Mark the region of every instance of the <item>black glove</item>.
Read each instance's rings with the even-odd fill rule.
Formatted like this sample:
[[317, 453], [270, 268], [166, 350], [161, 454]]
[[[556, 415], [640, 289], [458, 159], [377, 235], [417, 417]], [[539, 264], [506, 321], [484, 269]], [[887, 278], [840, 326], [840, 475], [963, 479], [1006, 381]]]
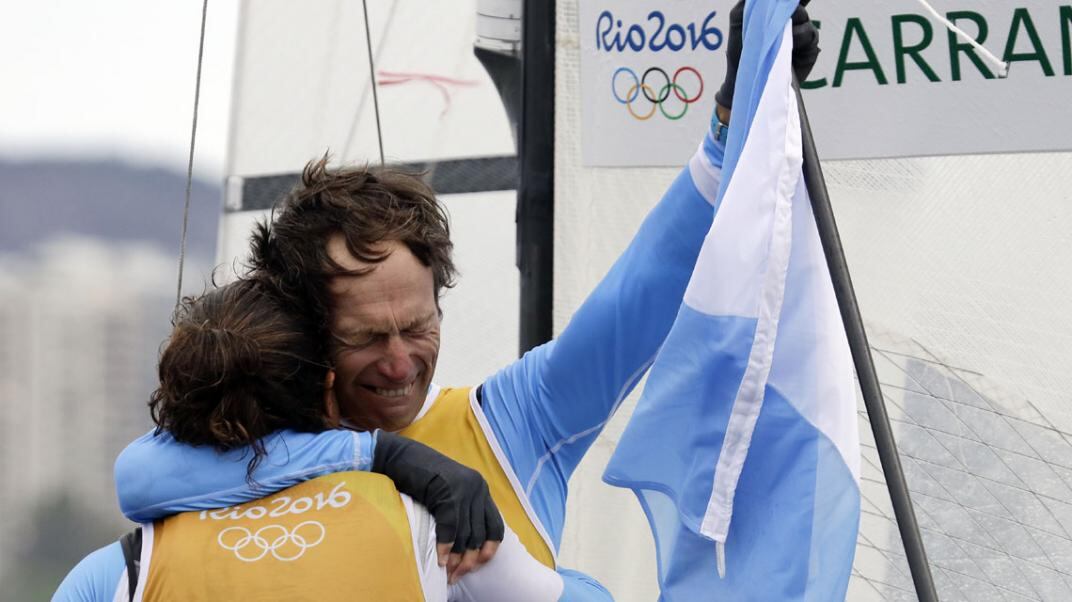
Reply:
[[486, 541], [502, 541], [504, 537], [504, 522], [491, 497], [487, 484], [479, 473], [418, 442], [389, 432], [378, 431], [371, 471], [391, 478], [399, 492], [404, 493], [426, 507], [435, 519], [437, 543], [453, 543], [452, 553], [480, 549]]
[[[808, 4], [809, 0], [802, 0], [792, 15], [793, 35], [792, 65], [798, 81], [803, 83], [814, 66], [820, 51], [818, 30], [811, 21], [804, 7]], [[743, 37], [742, 32], [745, 0], [740, 0], [731, 11], [729, 17], [729, 36], [726, 44], [727, 68], [725, 80], [716, 94], [717, 103], [726, 108], [731, 108], [736, 78], [743, 45]]]
[[792, 31], [793, 41], [792, 66], [798, 82], [804, 82], [812, 70], [821, 50], [819, 46], [819, 33], [804, 7], [808, 4], [809, 0], [802, 0], [792, 15]]

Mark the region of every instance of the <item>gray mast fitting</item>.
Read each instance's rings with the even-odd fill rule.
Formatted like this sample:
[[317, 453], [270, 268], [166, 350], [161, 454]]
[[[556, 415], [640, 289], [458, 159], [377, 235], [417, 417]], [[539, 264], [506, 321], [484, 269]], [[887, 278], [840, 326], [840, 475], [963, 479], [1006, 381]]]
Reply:
[[793, 84], [799, 107], [803, 152], [803, 172], [815, 219], [860, 385], [883, 471], [917, 595], [921, 602], [937, 602], [938, 598], [887, 412], [837, 227], [799, 85], [794, 76]]
[[476, 40], [474, 46], [474, 53], [490, 76], [499, 93], [507, 114], [516, 150], [518, 135], [518, 125], [521, 115], [521, 81], [522, 67], [521, 58], [522, 18], [523, 4], [522, 0], [479, 0], [477, 8]]
[[550, 340], [552, 332], [553, 275], [554, 86], [545, 84], [554, 81], [554, 41], [555, 5], [554, 1], [479, 0], [477, 14], [477, 38], [474, 51], [496, 85], [510, 121], [518, 154], [519, 178], [516, 218], [517, 267], [520, 273], [520, 354]]

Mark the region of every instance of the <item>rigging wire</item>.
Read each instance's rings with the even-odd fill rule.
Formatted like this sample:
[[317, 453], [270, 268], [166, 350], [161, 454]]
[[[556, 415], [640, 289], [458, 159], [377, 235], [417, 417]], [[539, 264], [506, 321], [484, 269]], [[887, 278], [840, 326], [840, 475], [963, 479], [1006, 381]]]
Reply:
[[[347, 137], [343, 146], [340, 159], [344, 161], [349, 157], [351, 149], [353, 145], [362, 113], [367, 103], [369, 92], [369, 88], [363, 88], [350, 124], [347, 130]], [[392, 30], [392, 26], [395, 19], [399, 2], [391, 2], [387, 15], [384, 27], [381, 29], [384, 33], [378, 41], [374, 56], [382, 56], [387, 41], [389, 36], [387, 34]]]
[[968, 43], [979, 52], [997, 69], [999, 78], [1007, 78], [1009, 69], [1009, 63], [999, 59], [973, 38], [935, 10], [926, 0], [917, 0], [934, 18], [940, 21], [943, 25], [956, 34], [964, 41]]
[[191, 199], [193, 163], [195, 148], [203, 57], [208, 0], [204, 0], [202, 10], [196, 75], [195, 80], [195, 90], [187, 172], [186, 176], [185, 197], [181, 234], [176, 296], [176, 308], [181, 302], [181, 296], [190, 203]]
[[370, 77], [370, 81], [373, 97], [377, 137], [379, 149], [380, 164], [382, 168], [385, 164], [382, 134], [377, 90], [376, 75], [371, 39], [370, 29], [367, 6], [367, 0], [362, 0], [366, 34], [366, 40], [368, 56]]

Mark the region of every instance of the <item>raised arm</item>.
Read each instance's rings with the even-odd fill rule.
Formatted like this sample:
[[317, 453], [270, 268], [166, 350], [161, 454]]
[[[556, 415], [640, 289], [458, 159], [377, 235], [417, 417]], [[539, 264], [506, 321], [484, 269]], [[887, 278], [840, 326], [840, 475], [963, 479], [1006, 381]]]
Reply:
[[536, 407], [545, 413], [552, 445], [594, 428], [593, 436], [640, 379], [667, 335], [679, 308], [701, 246], [712, 220], [714, 196], [704, 197], [696, 178], [706, 179], [702, 186], [716, 192], [723, 148], [708, 137], [711, 143], [700, 146], [689, 167], [682, 171], [643, 223], [629, 246], [577, 311], [556, 341], [534, 358], [540, 360], [536, 368], [543, 398]]
[[[486, 382], [483, 389], [484, 411], [515, 472], [555, 541], [560, 538], [568, 479], [607, 420], [649, 366], [672, 325], [717, 204], [726, 130], [715, 117], [702, 145], [642, 225], [634, 240], [578, 311], [557, 340], [536, 349]], [[726, 45], [727, 73], [716, 97], [719, 106], [716, 116], [728, 122], [734, 94], [737, 66], [741, 58], [744, 0], [740, 0], [729, 14], [730, 33]], [[794, 15], [793, 63], [798, 79], [803, 81], [818, 55], [818, 33], [803, 14], [799, 22]]]
[[[561, 523], [556, 507], [565, 499], [565, 482], [610, 415], [643, 375], [669, 330], [680, 305], [703, 239], [710, 227], [718, 188], [723, 146], [709, 133], [691, 160], [641, 226], [630, 245], [576, 313], [557, 340], [537, 348], [484, 383], [481, 392], [483, 408], [522, 485], [528, 491], [554, 539], [558, 539]], [[548, 492], [533, 492], [549, 464], [556, 468]]]

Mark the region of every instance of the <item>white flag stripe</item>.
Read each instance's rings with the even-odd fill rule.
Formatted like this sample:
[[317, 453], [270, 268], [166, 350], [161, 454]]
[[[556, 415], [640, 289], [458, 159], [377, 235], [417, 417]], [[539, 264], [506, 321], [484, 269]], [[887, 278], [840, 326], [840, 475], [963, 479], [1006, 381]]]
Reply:
[[[723, 286], [689, 286], [685, 299], [692, 308], [714, 315], [710, 308], [722, 306], [727, 300], [739, 308], [724, 313], [745, 317], [757, 316], [756, 332], [743, 379], [737, 393], [716, 467], [711, 495], [701, 528], [702, 534], [720, 542], [726, 542], [732, 515], [734, 495], [760, 411], [773, 357], [792, 243], [792, 203], [801, 175], [802, 160], [799, 121], [791, 81], [792, 28], [787, 23], [779, 52], [769, 75], [737, 166], [701, 253], [701, 258], [710, 261], [710, 266], [697, 266], [696, 274], [716, 274], [700, 281]], [[736, 271], [739, 280], [756, 289], [731, 291], [726, 285]], [[741, 279], [740, 272], [751, 273], [749, 269], [757, 269], [755, 278]], [[723, 298], [721, 303], [704, 297], [701, 293]], [[751, 311], [741, 312], [741, 304], [752, 306]], [[763, 264], [756, 266], [753, 257], [763, 258]], [[756, 244], [766, 244], [766, 249], [755, 249]], [[751, 256], [742, 256], [742, 248]]]
[[859, 439], [852, 360], [833, 288], [804, 180], [800, 178], [793, 213], [793, 241], [789, 277], [781, 322], [781, 336], [776, 346], [768, 385], [779, 391], [802, 415], [834, 444], [858, 484], [860, 467]]
[[[696, 310], [709, 315], [731, 315], [749, 318], [758, 318], [769, 257], [772, 218], [782, 184], [780, 180], [785, 170], [784, 133], [772, 140], [772, 133], [786, 130], [786, 98], [764, 94], [760, 101], [737, 166], [737, 171], [730, 182], [697, 260], [693, 276], [684, 295], [684, 302]], [[789, 59], [779, 56], [771, 70], [766, 90], [783, 89], [790, 90]], [[791, 49], [791, 37], [782, 41]], [[800, 148], [798, 143], [795, 152], [799, 161]], [[795, 174], [799, 175], [800, 165], [798, 161]]]

